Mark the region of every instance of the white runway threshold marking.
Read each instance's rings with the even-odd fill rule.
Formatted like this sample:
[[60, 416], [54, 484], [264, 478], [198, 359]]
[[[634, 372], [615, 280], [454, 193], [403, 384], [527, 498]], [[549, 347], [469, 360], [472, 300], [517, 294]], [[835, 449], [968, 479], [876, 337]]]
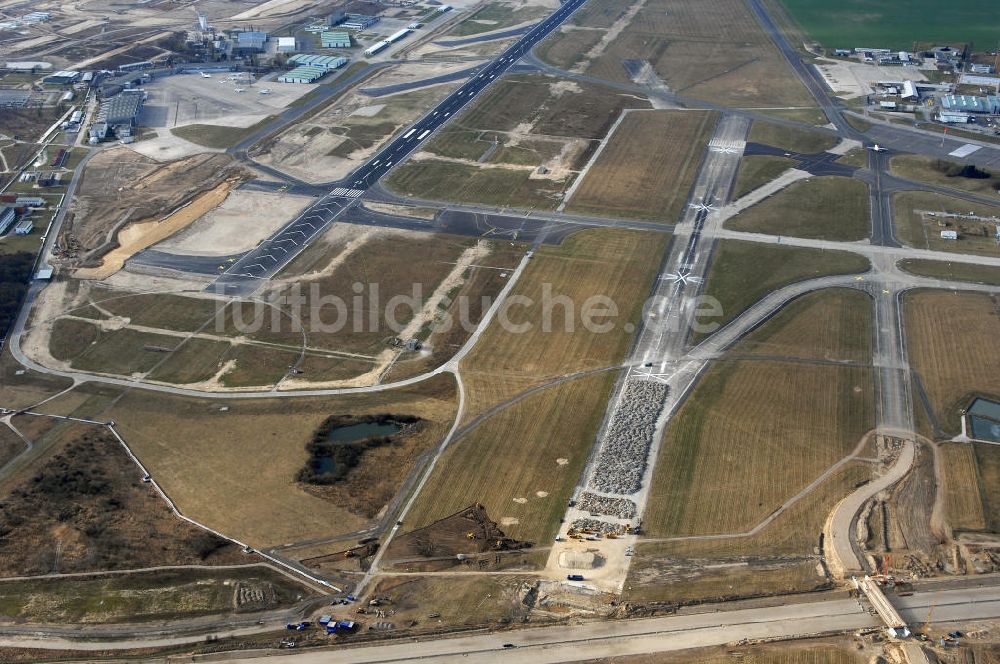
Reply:
[[349, 189], [340, 187], [334, 189], [331, 193], [332, 196], [339, 197], [357, 197], [364, 193], [362, 190], [354, 189]]
[[709, 143], [709, 150], [729, 154], [742, 154], [746, 146], [746, 142], [742, 140], [730, 140], [719, 138], [713, 138]]
[[981, 149], [981, 146], [970, 144], [966, 144], [949, 153], [949, 157], [950, 156], [961, 158], [965, 157]]

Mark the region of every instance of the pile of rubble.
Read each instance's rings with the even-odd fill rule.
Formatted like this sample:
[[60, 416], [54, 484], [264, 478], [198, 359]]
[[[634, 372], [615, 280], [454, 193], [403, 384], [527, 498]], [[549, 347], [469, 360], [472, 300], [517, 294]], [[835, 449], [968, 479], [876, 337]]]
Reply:
[[648, 452], [653, 440], [656, 423], [668, 393], [667, 385], [660, 382], [631, 378], [626, 385], [621, 399], [608, 425], [605, 438], [590, 486], [595, 489], [606, 493], [623, 494], [632, 494], [639, 491], [646, 466]]
[[596, 533], [607, 534], [612, 533], [619, 534], [623, 534], [623, 527], [619, 525], [606, 522], [595, 519], [585, 518], [581, 518], [573, 521], [571, 527], [579, 531], [588, 530]]
[[577, 506], [580, 510], [589, 512], [593, 515], [601, 515], [612, 516], [624, 519], [634, 519], [637, 512], [637, 505], [630, 499], [626, 498], [602, 496], [585, 491], [580, 497]]

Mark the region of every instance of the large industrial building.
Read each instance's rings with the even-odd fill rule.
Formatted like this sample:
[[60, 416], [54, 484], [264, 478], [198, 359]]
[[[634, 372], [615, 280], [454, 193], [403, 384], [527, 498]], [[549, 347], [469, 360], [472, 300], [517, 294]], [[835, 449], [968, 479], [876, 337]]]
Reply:
[[380, 21], [380, 17], [375, 15], [353, 14], [346, 14], [344, 19], [339, 25], [346, 29], [356, 31], [362, 31], [376, 24]]
[[295, 37], [279, 37], [277, 40], [276, 51], [279, 53], [293, 53], [297, 50], [297, 46]]
[[343, 49], [350, 48], [352, 43], [350, 35], [347, 31], [325, 31], [321, 33], [321, 48], [341, 48]]
[[402, 39], [407, 35], [413, 31], [408, 28], [404, 28], [391, 35], [384, 40], [377, 42], [363, 52], [365, 56], [370, 56], [376, 54], [398, 41]]
[[972, 116], [967, 113], [948, 111], [941, 111], [935, 118], [940, 122], [946, 124], [966, 124], [972, 122]]
[[146, 96], [145, 92], [141, 90], [124, 90], [118, 94], [103, 100], [89, 133], [90, 143], [96, 143], [106, 138], [110, 130], [118, 139], [131, 138], [132, 132]]
[[307, 66], [300, 66], [278, 77], [278, 82], [291, 83], [312, 83], [323, 77], [329, 71], [323, 68]]
[[984, 97], [968, 95], [956, 95], [952, 94], [941, 97], [941, 103], [942, 107], [950, 111], [966, 113], [995, 114], [1000, 114], [1000, 97], [993, 95]]
[[347, 58], [336, 56], [330, 56], [303, 54], [298, 54], [289, 58], [288, 62], [293, 65], [300, 66], [314, 67], [327, 70], [337, 69], [344, 66], [348, 62]]
[[56, 72], [51, 75], [44, 78], [43, 82], [47, 84], [60, 85], [68, 85], [76, 82], [80, 77], [80, 72], [73, 70], [62, 70]]
[[14, 223], [16, 219], [16, 211], [14, 207], [4, 207], [0, 209], [0, 235], [5, 234]]
[[32, 231], [34, 227], [32, 219], [24, 218], [15, 226], [14, 231], [16, 235], [23, 236], [29, 235]]
[[250, 30], [235, 33], [233, 51], [239, 54], [260, 53], [264, 51], [268, 36], [266, 32]]

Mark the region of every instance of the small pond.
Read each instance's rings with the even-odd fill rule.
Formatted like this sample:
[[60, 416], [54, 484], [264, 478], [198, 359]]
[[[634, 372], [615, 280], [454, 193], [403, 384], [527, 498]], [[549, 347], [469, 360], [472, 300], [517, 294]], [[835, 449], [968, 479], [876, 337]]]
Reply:
[[387, 437], [399, 433], [402, 429], [402, 425], [396, 422], [390, 421], [385, 423], [367, 422], [333, 428], [326, 436], [326, 441], [331, 443], [344, 444], [375, 437]]

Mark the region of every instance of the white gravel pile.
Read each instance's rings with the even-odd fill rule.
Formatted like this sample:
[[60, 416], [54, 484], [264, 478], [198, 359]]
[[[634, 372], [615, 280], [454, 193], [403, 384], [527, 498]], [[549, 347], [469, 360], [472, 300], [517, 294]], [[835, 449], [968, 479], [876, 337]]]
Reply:
[[636, 516], [637, 508], [635, 502], [627, 498], [602, 496], [588, 492], [584, 492], [577, 503], [577, 507], [594, 515], [612, 516], [624, 519], [631, 519]]
[[609, 423], [602, 448], [590, 487], [601, 492], [616, 494], [632, 494], [639, 491], [646, 466], [648, 452], [653, 440], [656, 423], [668, 393], [668, 386], [661, 382], [638, 379], [630, 379], [626, 385], [620, 402]]

